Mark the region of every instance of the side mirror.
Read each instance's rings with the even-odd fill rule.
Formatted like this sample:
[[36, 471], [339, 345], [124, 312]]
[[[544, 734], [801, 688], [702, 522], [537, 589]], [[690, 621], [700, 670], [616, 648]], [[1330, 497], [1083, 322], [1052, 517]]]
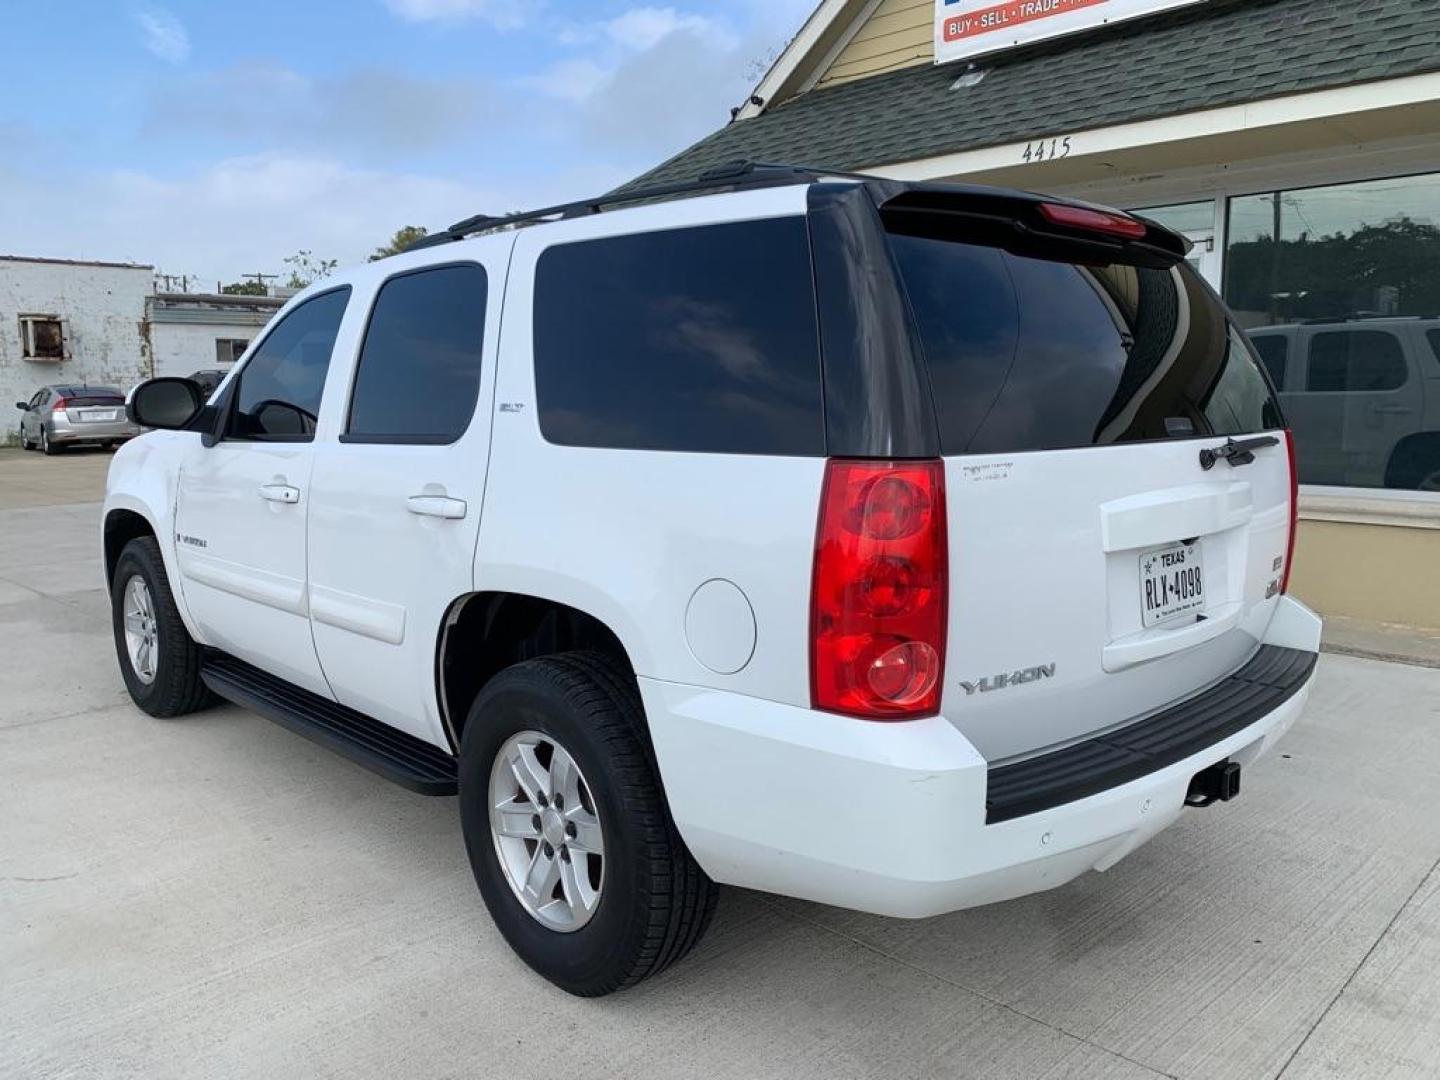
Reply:
[[29, 411], [29, 406], [27, 401], [17, 401], [15, 404], [16, 408], [23, 412]]
[[167, 430], [180, 430], [187, 427], [204, 406], [204, 397], [199, 387], [190, 379], [175, 377], [161, 377], [141, 383], [133, 389], [126, 403], [126, 413], [130, 421], [143, 427]]

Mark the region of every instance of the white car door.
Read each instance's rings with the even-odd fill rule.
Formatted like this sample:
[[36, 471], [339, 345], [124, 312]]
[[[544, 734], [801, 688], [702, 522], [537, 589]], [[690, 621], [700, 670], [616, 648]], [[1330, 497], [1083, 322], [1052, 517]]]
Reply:
[[329, 365], [351, 291], [348, 286], [323, 292], [305, 301], [275, 323], [226, 391], [227, 415], [221, 439], [208, 447], [197, 443], [181, 466], [176, 515], [176, 551], [186, 605], [207, 643], [314, 693], [330, 696], [310, 635], [306, 574], [306, 526], [316, 424]]
[[337, 435], [316, 442], [309, 526], [310, 608], [315, 648], [337, 701], [443, 748], [448, 746], [438, 707], [435, 665], [437, 641], [448, 606], [472, 588], [474, 555], [487, 469], [496, 348], [506, 261], [513, 238], [508, 234], [466, 243], [463, 257], [428, 265], [402, 264], [376, 289]]

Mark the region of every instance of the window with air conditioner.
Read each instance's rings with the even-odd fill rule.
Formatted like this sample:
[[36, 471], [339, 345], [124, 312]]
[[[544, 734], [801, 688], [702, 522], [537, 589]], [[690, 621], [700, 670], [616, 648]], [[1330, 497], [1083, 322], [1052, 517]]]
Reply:
[[63, 320], [55, 316], [45, 315], [22, 315], [19, 320], [22, 345], [22, 355], [25, 359], [52, 362], [57, 362], [67, 358], [67, 344], [65, 337]]

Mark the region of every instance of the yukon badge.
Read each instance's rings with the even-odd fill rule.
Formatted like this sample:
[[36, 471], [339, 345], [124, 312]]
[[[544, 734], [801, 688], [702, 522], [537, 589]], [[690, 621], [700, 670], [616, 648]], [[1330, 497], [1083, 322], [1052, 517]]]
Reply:
[[983, 693], [1015, 686], [1055, 676], [1056, 666], [1054, 662], [1007, 673], [984, 677], [977, 682], [960, 681], [959, 685], [963, 688], [968, 696], [978, 692]]

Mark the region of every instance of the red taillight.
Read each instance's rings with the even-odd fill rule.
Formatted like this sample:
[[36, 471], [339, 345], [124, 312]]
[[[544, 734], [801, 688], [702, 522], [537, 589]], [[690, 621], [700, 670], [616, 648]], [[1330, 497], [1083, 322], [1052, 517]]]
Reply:
[[940, 461], [828, 461], [821, 500], [812, 586], [811, 639], [812, 702], [815, 708], [870, 719], [907, 719], [936, 713], [940, 704], [945, 652], [948, 564], [943, 465]]
[[1298, 524], [1298, 469], [1293, 434], [1287, 429], [1284, 436], [1288, 459], [1290, 486], [1290, 500], [1289, 531], [1280, 587], [1281, 593], [1287, 593], [1292, 571]]
[[1146, 235], [1147, 227], [1143, 222], [1123, 214], [1061, 204], [1042, 203], [1039, 208], [1041, 215], [1054, 224], [1085, 231], [1100, 233], [1128, 239], [1141, 239]]
[[57, 412], [64, 411], [68, 405], [67, 399], [58, 397], [52, 405], [51, 412]]

